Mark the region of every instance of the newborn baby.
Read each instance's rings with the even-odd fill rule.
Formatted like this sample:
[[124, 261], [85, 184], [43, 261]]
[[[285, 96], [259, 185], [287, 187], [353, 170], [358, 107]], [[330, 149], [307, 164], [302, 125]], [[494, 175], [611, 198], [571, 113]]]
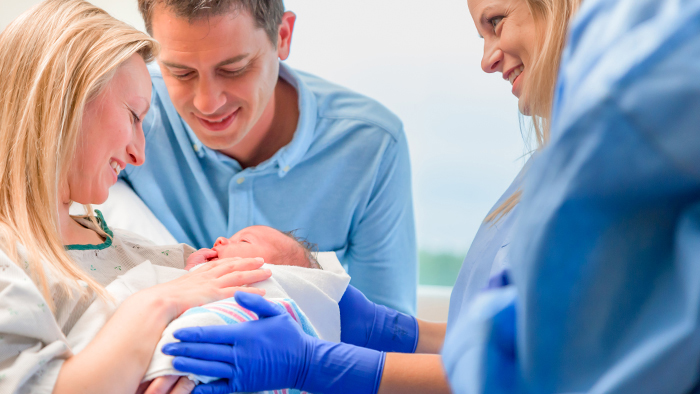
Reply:
[[[119, 250], [139, 249], [142, 256], [150, 256], [148, 260], [127, 271], [105, 288], [114, 299], [114, 303], [106, 303], [99, 299], [90, 306], [68, 335], [69, 344], [76, 353], [84, 349], [105, 323], [120, 303], [135, 292], [186, 275], [187, 271], [173, 267], [178, 265], [173, 260], [179, 260], [189, 270], [213, 260], [224, 258], [250, 258], [261, 257], [266, 261], [263, 267], [272, 270], [272, 278], [250, 286], [265, 289], [267, 299], [285, 308], [307, 334], [336, 342], [340, 342], [340, 319], [338, 302], [344, 293], [350, 279], [333, 252], [314, 253], [310, 244], [295, 237], [293, 233], [287, 233], [265, 226], [251, 226], [240, 231], [229, 238], [219, 238], [211, 249], [202, 249], [195, 252], [188, 245], [160, 246], [145, 243], [143, 239], [134, 239], [139, 242], [125, 244]], [[163, 333], [145, 377], [144, 381], [167, 375], [186, 375], [172, 368], [172, 357], [164, 355], [160, 350], [164, 344], [176, 341], [171, 334], [179, 328], [197, 326], [235, 324], [256, 319], [256, 315], [239, 306], [232, 297], [216, 302], [192, 308], [170, 323]], [[193, 381], [206, 382], [212, 379], [202, 376], [189, 376]], [[125, 240], [127, 234], [120, 234], [121, 241]], [[165, 264], [157, 259], [169, 261], [174, 264]]]
[[267, 226], [258, 225], [245, 228], [229, 238], [219, 237], [216, 241], [212, 249], [201, 249], [188, 257], [185, 269], [189, 270], [208, 261], [212, 261], [219, 258], [249, 258], [262, 257], [266, 263], [276, 265], [283, 265], [317, 269], [321, 268], [312, 251], [312, 245], [302, 239], [295, 237], [293, 232], [283, 232]]

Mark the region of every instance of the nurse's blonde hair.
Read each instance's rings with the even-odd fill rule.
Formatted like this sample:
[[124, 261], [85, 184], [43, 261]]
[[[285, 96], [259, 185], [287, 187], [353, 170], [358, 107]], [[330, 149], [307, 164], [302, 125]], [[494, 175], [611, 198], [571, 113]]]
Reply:
[[[119, 67], [133, 55], [138, 54], [147, 62], [152, 60], [158, 44], [145, 34], [115, 19], [101, 9], [81, 0], [46, 0], [21, 15], [0, 34], [0, 169], [0, 248], [22, 268], [26, 269], [52, 308], [53, 302], [48, 278], [59, 285], [58, 290], [70, 295], [77, 291], [87, 294], [80, 281], [101, 296], [107, 296], [104, 288], [70, 258], [61, 240], [58, 215], [59, 193], [66, 181], [67, 173], [73, 159], [86, 104], [101, 93]], [[88, 216], [95, 221], [91, 208], [87, 206]], [[22, 244], [24, 253], [17, 249]]]
[[[566, 42], [569, 22], [578, 9], [582, 0], [522, 0], [526, 2], [534, 20], [538, 39], [535, 45], [533, 56], [534, 63], [528, 68], [528, 78], [523, 90], [524, 100], [532, 117], [533, 134], [537, 149], [544, 147], [549, 142], [550, 124], [555, 87], [557, 79], [562, 52]], [[487, 216], [484, 222], [496, 221], [512, 210], [519, 203], [522, 190], [518, 190], [507, 199], [496, 209]]]

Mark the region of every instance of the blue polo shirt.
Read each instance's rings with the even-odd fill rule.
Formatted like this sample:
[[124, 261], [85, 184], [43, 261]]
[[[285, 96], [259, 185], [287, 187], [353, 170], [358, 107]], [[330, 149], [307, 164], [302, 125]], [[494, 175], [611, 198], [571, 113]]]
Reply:
[[146, 163], [140, 167], [128, 166], [121, 175], [177, 240], [199, 248], [212, 247], [217, 237], [227, 237], [250, 225], [267, 225], [283, 231], [297, 230], [297, 234], [316, 244], [321, 251], [335, 251], [353, 279], [352, 283], [372, 300], [407, 313], [415, 313], [417, 278], [417, 256], [408, 147], [401, 120], [377, 102], [314, 76], [296, 71], [281, 63], [279, 75], [298, 91], [300, 116], [293, 140], [268, 160], [256, 166], [243, 169], [236, 160], [203, 145], [177, 112], [170, 99], [159, 68], [156, 64], [149, 65], [153, 86], [151, 109], [144, 120], [146, 144]]

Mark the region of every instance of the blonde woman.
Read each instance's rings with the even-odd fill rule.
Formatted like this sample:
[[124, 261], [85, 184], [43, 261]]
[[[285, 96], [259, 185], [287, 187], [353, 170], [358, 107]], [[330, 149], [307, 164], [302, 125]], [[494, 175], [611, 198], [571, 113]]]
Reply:
[[159, 46], [151, 38], [114, 19], [100, 9], [80, 0], [47, 0], [27, 12], [11, 24], [0, 34], [0, 167], [0, 393], [136, 393], [162, 331], [171, 320], [190, 307], [232, 296], [242, 286], [268, 278], [269, 272], [257, 269], [262, 265], [257, 259], [223, 260], [168, 283], [135, 294], [122, 304], [88, 347], [74, 355], [65, 336], [91, 302], [98, 298], [110, 301], [104, 289], [114, 278], [143, 261], [184, 268], [186, 248], [170, 250], [184, 259], [163, 258], [147, 248], [140, 249], [138, 237], [110, 229], [101, 217], [92, 213], [81, 219], [69, 216], [71, 202], [86, 204], [103, 203], [122, 168], [144, 162], [144, 137], [140, 123], [150, 106], [151, 85], [146, 66]]
[[[233, 327], [213, 327], [180, 330], [174, 334], [182, 341], [162, 348], [165, 353], [175, 356], [174, 365], [180, 371], [220, 376], [223, 380], [195, 388], [194, 393], [221, 393], [264, 390], [291, 387], [311, 392], [338, 393], [352, 390], [362, 393], [429, 393], [467, 392], [466, 380], [477, 386], [484, 377], [468, 375], [454, 367], [446, 378], [440, 353], [447, 333], [454, 333], [457, 319], [465, 318], [476, 294], [488, 286], [500, 286], [508, 283], [510, 231], [516, 219], [522, 179], [526, 168], [521, 173], [490, 212], [472, 244], [453, 289], [448, 324], [424, 322], [370, 302], [351, 285], [341, 300], [341, 345], [331, 344], [303, 335], [284, 314], [259, 297], [239, 293], [236, 298], [250, 309], [267, 318]], [[488, 73], [500, 72], [518, 98], [521, 113], [533, 116], [533, 136], [539, 149], [549, 140], [549, 122], [557, 72], [569, 22], [578, 7], [580, 0], [468, 0], [470, 11], [479, 33], [484, 39], [483, 70]], [[482, 340], [476, 332], [458, 332], [452, 338]], [[448, 349], [454, 345], [446, 342], [443, 346]]]

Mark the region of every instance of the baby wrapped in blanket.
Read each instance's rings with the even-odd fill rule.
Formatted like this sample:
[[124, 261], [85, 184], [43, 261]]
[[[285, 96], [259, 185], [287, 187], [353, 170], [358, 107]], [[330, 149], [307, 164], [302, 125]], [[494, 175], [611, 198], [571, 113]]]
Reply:
[[[313, 253], [302, 243], [289, 234], [264, 226], [252, 226], [240, 231], [230, 238], [219, 238], [211, 250], [204, 249], [194, 253], [187, 259], [187, 269], [195, 269], [200, 265], [217, 258], [240, 257], [263, 257], [267, 263], [263, 267], [272, 270], [272, 278], [252, 286], [266, 290], [266, 298], [284, 307], [307, 334], [331, 341], [340, 342], [340, 320], [338, 304], [350, 280], [334, 253]], [[67, 338], [75, 353], [81, 351], [97, 333], [121, 302], [135, 292], [160, 283], [164, 283], [186, 274], [186, 270], [156, 265], [147, 261], [132, 269], [107, 286], [107, 290], [116, 302], [114, 306], [98, 300], [92, 304], [70, 332]], [[165, 330], [155, 352], [144, 381], [148, 381], [160, 376], [171, 375], [187, 376], [197, 382], [210, 382], [212, 378], [191, 375], [175, 370], [172, 366], [172, 357], [162, 354], [161, 349], [165, 344], [178, 341], [171, 335], [177, 330], [184, 327], [233, 324], [258, 319], [255, 314], [238, 305], [234, 299], [230, 298], [190, 309], [172, 322]]]

